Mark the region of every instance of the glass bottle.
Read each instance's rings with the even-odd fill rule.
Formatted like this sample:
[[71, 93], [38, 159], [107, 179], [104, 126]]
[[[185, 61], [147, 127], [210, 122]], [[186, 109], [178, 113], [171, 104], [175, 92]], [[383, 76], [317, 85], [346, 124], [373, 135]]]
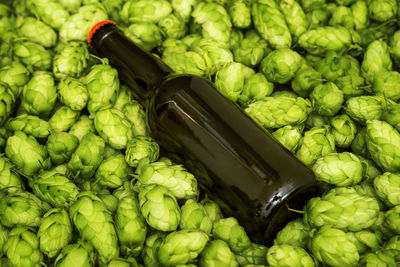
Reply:
[[196, 175], [201, 190], [219, 204], [226, 216], [234, 216], [246, 230], [255, 242], [271, 244], [276, 233], [288, 222], [299, 215], [287, 209], [302, 209], [310, 198], [320, 194], [320, 188], [311, 170], [305, 166], [272, 137], [270, 133], [257, 125], [233, 103], [218, 92], [210, 81], [191, 75], [175, 75], [171, 69], [155, 56], [143, 50], [126, 37], [113, 22], [106, 21], [98, 24], [93, 28], [88, 40], [91, 52], [100, 57], [106, 57], [112, 66], [118, 70], [121, 81], [130, 87], [138, 100], [148, 109], [149, 121], [154, 137], [163, 149], [183, 159], [183, 163], [187, 169]]

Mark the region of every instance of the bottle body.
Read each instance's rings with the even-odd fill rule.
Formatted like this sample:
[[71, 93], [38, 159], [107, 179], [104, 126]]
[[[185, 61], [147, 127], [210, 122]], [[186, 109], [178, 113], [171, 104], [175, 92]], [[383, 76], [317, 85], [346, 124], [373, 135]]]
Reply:
[[109, 31], [104, 30], [102, 35], [97, 35], [93, 44], [98, 55], [109, 58], [111, 65], [119, 70], [121, 81], [128, 85], [148, 108], [149, 122], [157, 141], [163, 149], [182, 158], [186, 168], [195, 174], [198, 179], [200, 188], [219, 204], [227, 216], [235, 216], [255, 241], [271, 244], [275, 233], [296, 215], [286, 208], [301, 209], [308, 199], [319, 194], [319, 189], [312, 172], [294, 157], [267, 132], [262, 129], [232, 103], [219, 93], [211, 83], [199, 77], [188, 75], [171, 75], [170, 69], [157, 59], [142, 51], [137, 52], [138, 48], [113, 26]]

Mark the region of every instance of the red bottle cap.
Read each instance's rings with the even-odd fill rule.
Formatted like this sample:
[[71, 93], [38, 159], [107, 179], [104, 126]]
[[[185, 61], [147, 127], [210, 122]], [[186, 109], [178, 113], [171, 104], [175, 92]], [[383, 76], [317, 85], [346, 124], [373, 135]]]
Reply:
[[103, 26], [109, 24], [116, 25], [116, 23], [110, 20], [102, 20], [95, 24], [91, 29], [88, 34], [87, 39], [88, 46], [90, 47], [91, 43], [91, 39], [95, 32]]

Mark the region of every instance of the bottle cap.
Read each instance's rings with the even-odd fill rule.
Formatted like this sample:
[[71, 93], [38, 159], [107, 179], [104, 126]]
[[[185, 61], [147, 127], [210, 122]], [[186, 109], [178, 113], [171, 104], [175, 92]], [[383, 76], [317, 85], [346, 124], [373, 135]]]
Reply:
[[100, 21], [93, 26], [89, 32], [87, 37], [87, 41], [89, 48], [91, 45], [91, 40], [95, 32], [103, 26], [109, 24], [116, 25], [116, 23], [110, 20], [103, 20], [101, 21]]

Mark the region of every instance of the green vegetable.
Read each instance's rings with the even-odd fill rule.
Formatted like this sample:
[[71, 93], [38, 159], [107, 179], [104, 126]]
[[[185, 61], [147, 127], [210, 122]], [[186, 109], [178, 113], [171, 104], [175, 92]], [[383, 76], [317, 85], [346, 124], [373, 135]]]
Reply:
[[266, 257], [266, 256], [268, 249], [266, 246], [253, 243], [247, 249], [240, 253], [235, 255], [236, 257], [237, 262], [241, 265], [246, 266], [259, 265], [263, 266], [267, 264]]
[[56, 208], [51, 210], [44, 214], [39, 227], [37, 234], [39, 240], [40, 250], [46, 255], [50, 258], [57, 256], [62, 249], [71, 241], [72, 237], [72, 227], [67, 211], [63, 209]]
[[229, 4], [228, 11], [230, 16], [232, 20], [232, 23], [234, 27], [244, 29], [244, 28], [248, 28], [251, 24], [252, 20], [251, 19], [251, 11], [250, 4], [248, 0], [240, 0], [236, 1], [231, 1], [230, 6]]
[[310, 250], [313, 254], [318, 260], [323, 262], [332, 266], [355, 266], [358, 262], [360, 257], [355, 244], [347, 237], [346, 233], [341, 230], [333, 228], [329, 225], [326, 225], [317, 231], [314, 230], [312, 233], [313, 234], [310, 245]]
[[384, 110], [384, 105], [385, 105], [383, 97], [375, 96], [364, 95], [362, 96], [352, 97], [347, 100], [344, 107], [345, 112], [353, 119], [359, 123], [364, 124], [370, 120], [377, 120], [381, 117]]
[[368, 0], [367, 3], [368, 3], [369, 17], [374, 20], [380, 22], [385, 22], [395, 17], [396, 17], [397, 13], [398, 6], [397, 1], [393, 0], [379, 0], [381, 1], [375, 0]]
[[232, 251], [236, 253], [240, 253], [250, 246], [251, 242], [245, 231], [243, 227], [239, 225], [237, 220], [232, 217], [228, 217], [230, 218], [221, 219], [213, 223], [213, 231], [212, 231], [214, 238], [223, 240], [223, 241], [227, 242]]
[[105, 146], [104, 140], [98, 136], [92, 133], [88, 133], [83, 137], [74, 153], [73, 153], [69, 162], [67, 166], [73, 173], [78, 175], [83, 178], [89, 178], [94, 175], [96, 170], [100, 165], [103, 159], [103, 154]]
[[256, 0], [252, 5], [252, 10], [251, 10], [253, 19], [254, 27], [260, 34], [270, 45], [273, 49], [286, 48], [291, 47], [292, 41], [292, 37], [288, 26], [285, 20], [285, 16], [283, 14], [280, 10], [278, 5], [272, 0]]
[[143, 22], [156, 23], [166, 16], [171, 13], [172, 9], [171, 5], [168, 1], [164, 0], [157, 0], [149, 2], [145, 0], [133, 1], [135, 0], [130, 0], [125, 3], [122, 9], [121, 14], [121, 19], [125, 24], [134, 23], [138, 23]]
[[181, 208], [181, 212], [180, 229], [197, 230], [202, 231], [207, 234], [210, 234], [212, 229], [212, 222], [210, 218], [209, 218], [205, 209], [202, 205], [191, 199], [188, 199], [185, 203]]
[[34, 229], [22, 226], [17, 226], [10, 231], [8, 239], [4, 245], [4, 252], [9, 260], [10, 266], [24, 266], [31, 267], [40, 266], [43, 262], [43, 256], [39, 248], [39, 242]]
[[379, 204], [376, 199], [360, 194], [353, 188], [349, 187], [337, 187], [332, 189], [327, 193], [321, 197], [312, 198], [307, 204], [305, 208], [305, 221], [314, 227], [321, 227], [325, 225], [331, 225], [336, 228], [352, 231], [359, 231], [367, 228], [373, 225], [377, 218], [379, 211]]
[[308, 30], [309, 24], [308, 19], [307, 21], [306, 15], [300, 4], [297, 1], [293, 0], [284, 0], [286, 1], [281, 1], [279, 2], [281, 10], [285, 17], [285, 19], [291, 34], [294, 40], [298, 40], [298, 39], [302, 34]]
[[373, 184], [375, 189], [376, 194], [384, 201], [386, 205], [391, 206], [400, 205], [400, 175], [393, 173], [392, 173], [387, 172], [377, 177], [373, 180]]
[[332, 82], [329, 82], [325, 84], [320, 84], [314, 87], [314, 88], [310, 95], [311, 103], [313, 107], [313, 111], [320, 115], [329, 116], [334, 116], [342, 107], [344, 100], [344, 96], [342, 91], [338, 88], [336, 84]]
[[349, 116], [345, 114], [341, 114], [330, 118], [331, 132], [335, 139], [335, 143], [337, 147], [349, 147], [354, 139], [357, 132], [356, 124], [355, 123]]
[[171, 38], [180, 39], [184, 37], [186, 33], [186, 26], [184, 21], [178, 15], [172, 14], [170, 14], [163, 18], [159, 21], [159, 25], [161, 32], [166, 38], [170, 37]]
[[52, 65], [52, 56], [50, 50], [46, 50], [44, 47], [39, 44], [33, 42], [25, 41], [16, 41], [13, 45], [12, 49], [14, 56], [22, 62], [26, 66], [29, 71], [33, 71], [33, 69], [44, 70], [49, 70]]
[[389, 46], [382, 40], [375, 40], [368, 45], [364, 54], [364, 57], [361, 65], [361, 69], [363, 77], [369, 82], [373, 82], [375, 75], [379, 76], [378, 73], [384, 71], [392, 71], [392, 62], [389, 51]]
[[20, 35], [26, 38], [47, 48], [51, 47], [55, 45], [57, 41], [57, 33], [49, 26], [43, 22], [35, 18], [31, 17], [25, 17], [21, 23], [18, 28]]
[[387, 241], [384, 247], [386, 250], [390, 250], [395, 255], [395, 259], [398, 261], [400, 259], [400, 255], [396, 252], [400, 251], [400, 237], [399, 235], [395, 235], [397, 236], [394, 236]]
[[99, 254], [101, 262], [106, 262], [119, 255], [119, 251], [118, 240], [111, 213], [100, 199], [91, 192], [82, 192], [77, 196], [77, 200], [70, 206], [69, 211], [70, 216], [74, 224], [81, 236], [93, 246]]
[[366, 1], [361, 0], [357, 0], [354, 4], [352, 4], [350, 8], [351, 8], [353, 19], [354, 25], [357, 30], [363, 29], [367, 27], [369, 22], [368, 17], [368, 5]]
[[20, 131], [16, 131], [13, 136], [8, 138], [6, 144], [5, 152], [7, 156], [15, 166], [17, 170], [21, 172], [23, 175], [32, 176], [36, 174], [39, 170], [49, 168], [51, 165], [50, 159], [46, 150], [43, 146], [39, 144], [33, 136], [29, 136], [24, 133]]
[[152, 227], [157, 230], [164, 231], [175, 231], [179, 224], [181, 218], [180, 209], [174, 196], [170, 192], [167, 188], [160, 185], [152, 184], [153, 185], [148, 185], [142, 188], [138, 195], [140, 207], [143, 216], [146, 220], [148, 224]]
[[95, 131], [94, 123], [92, 119], [85, 115], [81, 115], [79, 119], [70, 129], [69, 134], [70, 134], [77, 137], [79, 141], [82, 141], [82, 139], [86, 134], [90, 133], [94, 133]]
[[51, 127], [55, 132], [59, 132], [68, 131], [71, 126], [75, 124], [79, 117], [80, 113], [79, 111], [75, 111], [70, 108], [67, 106], [63, 106], [56, 111], [55, 111], [48, 121]]
[[[18, 173], [14, 172], [12, 169], [13, 165], [9, 162], [7, 158], [3, 156], [0, 156], [0, 190], [5, 191], [9, 193], [12, 193], [17, 191], [21, 191], [24, 189], [24, 185]], [[0, 247], [0, 252], [1, 250], [1, 245]]]
[[199, 266], [202, 267], [238, 267], [239, 265], [234, 255], [225, 241], [221, 240], [211, 240], [202, 252]]
[[383, 171], [396, 172], [400, 170], [400, 160], [399, 156], [400, 150], [399, 146], [400, 144], [400, 134], [392, 126], [385, 122], [377, 120], [373, 120], [371, 121], [367, 121], [366, 134], [366, 142], [369, 154], [376, 164], [381, 167]]
[[55, 261], [55, 266], [60, 267], [80, 266], [85, 267], [89, 267], [94, 265], [94, 260], [95, 260], [93, 252], [93, 248], [90, 244], [82, 242], [83, 241], [78, 241], [78, 243], [71, 244], [63, 248], [61, 252], [58, 256]]
[[3, 197], [0, 201], [0, 206], [1, 208], [0, 213], [1, 217], [0, 220], [3, 225], [9, 227], [13, 227], [17, 225], [32, 227], [36, 227], [40, 225], [41, 218], [44, 213], [47, 206], [38, 198], [34, 194], [27, 192], [15, 192], [7, 195]]
[[138, 135], [128, 142], [125, 154], [125, 159], [128, 165], [132, 167], [138, 167], [139, 164], [149, 163], [153, 162], [158, 159], [160, 147], [151, 137]]
[[270, 265], [274, 267], [280, 266], [301, 267], [308, 267], [308, 266], [312, 267], [316, 265], [313, 259], [304, 249], [297, 247], [285, 244], [281, 245], [275, 245], [269, 248], [267, 255], [267, 260]]
[[158, 258], [161, 264], [165, 266], [175, 266], [179, 264], [185, 264], [195, 259], [202, 252], [206, 245], [209, 239], [207, 235], [203, 231], [185, 229], [173, 232], [167, 235], [160, 246], [158, 252]]
[[82, 42], [72, 41], [65, 45], [65, 46], [61, 51], [54, 56], [53, 63], [53, 72], [55, 76], [59, 79], [69, 77], [76, 78], [80, 77], [83, 71], [87, 66], [87, 62], [89, 58], [89, 54], [88, 49], [86, 44]]
[[180, 165], [172, 165], [160, 161], [156, 161], [158, 162], [148, 163], [143, 165], [137, 170], [138, 174], [138, 181], [136, 185], [139, 188], [143, 186], [154, 184], [160, 185], [168, 189], [171, 194], [178, 199], [183, 199], [196, 198], [199, 194], [198, 190], [198, 186], [196, 178], [183, 167]]
[[62, 42], [66, 43], [70, 41], [85, 41], [88, 33], [93, 25], [100, 21], [108, 19], [108, 17], [104, 8], [101, 4], [90, 4], [82, 6], [77, 10], [75, 10], [75, 13], [69, 17], [59, 30], [59, 37]]
[[332, 15], [329, 21], [329, 25], [334, 26], [342, 26], [347, 28], [348, 29], [353, 29], [355, 26], [353, 14], [351, 8], [346, 6], [338, 6], [333, 10]]
[[1, 68], [0, 71], [0, 82], [7, 84], [16, 97], [18, 98], [22, 92], [22, 89], [24, 85], [28, 82], [29, 78], [29, 71], [24, 65], [17, 61], [12, 61], [11, 64]]
[[145, 50], [150, 51], [157, 47], [161, 45], [162, 41], [162, 35], [159, 27], [155, 23], [147, 22], [140, 23], [134, 23], [125, 29], [123, 29], [125, 35], [138, 45], [142, 46]]
[[35, 179], [30, 180], [29, 185], [32, 189], [35, 195], [44, 201], [49, 203], [55, 207], [63, 207], [68, 205], [73, 202], [76, 198], [79, 192], [79, 188], [66, 177], [67, 173], [66, 166], [64, 165], [59, 165], [59, 167], [53, 169], [48, 171], [44, 171], [39, 174]]
[[124, 155], [122, 153], [118, 153], [111, 156], [103, 160], [96, 171], [95, 176], [96, 182], [98, 182], [100, 186], [103, 186], [112, 189], [114, 189], [122, 185], [125, 180], [127, 180], [130, 169], [125, 161]]
[[49, 116], [57, 99], [57, 94], [56, 89], [55, 82], [51, 73], [43, 71], [37, 71], [33, 73], [33, 76], [30, 80], [24, 87], [22, 94], [21, 104], [26, 111], [30, 114], [44, 117]]
[[272, 136], [277, 140], [292, 153], [295, 153], [298, 147], [300, 139], [302, 138], [302, 134], [299, 128], [299, 127], [288, 125], [285, 126], [280, 128], [272, 133]]
[[7, 123], [7, 127], [14, 132], [17, 131], [21, 131], [36, 138], [45, 138], [49, 136], [51, 132], [51, 128], [49, 123], [47, 121], [43, 120], [36, 116], [26, 114], [22, 114], [17, 116], [13, 118]]
[[318, 127], [312, 128], [304, 133], [303, 138], [300, 140], [299, 147], [296, 153], [296, 157], [307, 166], [312, 166], [318, 158], [333, 152], [336, 152], [334, 136], [331, 134], [329, 126]]
[[274, 244], [277, 245], [281, 245], [285, 244], [290, 245], [295, 247], [306, 248], [307, 243], [309, 239], [309, 233], [310, 229], [308, 225], [303, 222], [301, 218], [292, 221], [287, 224], [286, 225], [283, 229], [278, 232], [274, 240]]
[[210, 76], [207, 63], [203, 57], [198, 53], [192, 51], [188, 51], [181, 49], [176, 50], [175, 48], [171, 49], [165, 49], [162, 55], [162, 61], [174, 70], [175, 73], [180, 74], [191, 74], [201, 76]]
[[308, 115], [311, 111], [311, 105], [310, 100], [299, 97], [295, 98], [283, 96], [281, 97], [271, 97], [266, 97], [262, 100], [256, 101], [252, 103], [245, 109], [245, 113], [247, 113], [254, 121], [260, 125], [265, 128], [279, 128], [288, 125], [302, 124], [306, 120]]

